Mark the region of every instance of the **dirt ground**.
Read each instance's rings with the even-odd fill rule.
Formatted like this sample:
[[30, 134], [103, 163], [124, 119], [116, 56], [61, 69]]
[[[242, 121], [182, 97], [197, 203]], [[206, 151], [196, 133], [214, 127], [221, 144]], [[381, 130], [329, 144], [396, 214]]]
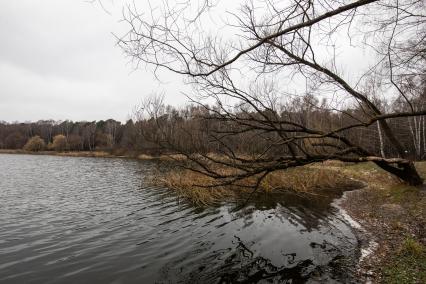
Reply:
[[[360, 277], [365, 280], [369, 279], [372, 283], [426, 283], [426, 187], [412, 187], [404, 184], [370, 163], [347, 166], [335, 167], [335, 169], [366, 183], [367, 187], [347, 193], [347, 198], [340, 204], [349, 214], [352, 218], [359, 222], [366, 231], [361, 237], [377, 244], [373, 252], [360, 262]], [[426, 179], [426, 161], [415, 164], [421, 175]]]

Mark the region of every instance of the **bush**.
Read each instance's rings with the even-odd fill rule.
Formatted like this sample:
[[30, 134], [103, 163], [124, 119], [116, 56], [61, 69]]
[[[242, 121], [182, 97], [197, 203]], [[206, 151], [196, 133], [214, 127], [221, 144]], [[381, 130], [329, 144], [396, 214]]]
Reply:
[[58, 151], [63, 151], [66, 149], [67, 145], [67, 140], [65, 136], [63, 135], [58, 135], [54, 136], [52, 145], [51, 146], [53, 150]]
[[46, 146], [44, 140], [38, 136], [33, 136], [35, 137], [31, 137], [24, 146], [23, 149], [27, 151], [35, 151], [33, 152], [44, 150]]

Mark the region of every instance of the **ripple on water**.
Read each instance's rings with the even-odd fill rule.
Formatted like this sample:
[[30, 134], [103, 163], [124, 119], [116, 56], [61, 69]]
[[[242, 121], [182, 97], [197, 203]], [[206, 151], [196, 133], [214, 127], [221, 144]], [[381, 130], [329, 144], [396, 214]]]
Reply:
[[293, 281], [317, 283], [328, 282], [357, 282], [350, 275], [358, 256], [357, 241], [351, 229], [327, 202], [317, 202], [288, 195], [273, 198], [258, 196], [245, 208], [236, 210], [234, 205], [225, 203], [214, 208], [200, 208], [184, 202], [177, 202], [177, 198], [168, 190], [143, 184], [143, 177], [154, 168], [153, 162], [118, 159], [85, 158], [25, 155], [0, 155], [0, 282], [15, 283], [230, 283], [247, 281], [253, 283], [269, 280], [277, 282]]

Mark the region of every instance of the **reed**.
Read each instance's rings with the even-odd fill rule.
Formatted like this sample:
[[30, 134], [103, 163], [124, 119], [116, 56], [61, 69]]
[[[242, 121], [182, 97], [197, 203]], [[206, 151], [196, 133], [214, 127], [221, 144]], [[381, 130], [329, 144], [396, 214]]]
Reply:
[[[167, 170], [157, 171], [148, 179], [151, 184], [162, 186], [175, 190], [178, 194], [196, 204], [204, 205], [208, 205], [235, 198], [243, 193], [249, 193], [253, 190], [248, 186], [253, 186], [258, 180], [254, 177], [247, 178], [231, 185], [224, 185], [219, 181], [205, 175], [186, 169], [172, 168]], [[330, 194], [330, 192], [340, 192], [346, 188], [354, 186], [354, 181], [344, 175], [323, 167], [309, 167], [307, 166], [293, 169], [278, 171], [270, 174], [263, 180], [258, 189], [259, 192], [264, 192], [270, 194], [286, 191], [292, 191], [301, 194], [311, 194], [315, 195], [326, 194]], [[232, 174], [235, 169], [221, 168], [218, 170], [223, 174]]]

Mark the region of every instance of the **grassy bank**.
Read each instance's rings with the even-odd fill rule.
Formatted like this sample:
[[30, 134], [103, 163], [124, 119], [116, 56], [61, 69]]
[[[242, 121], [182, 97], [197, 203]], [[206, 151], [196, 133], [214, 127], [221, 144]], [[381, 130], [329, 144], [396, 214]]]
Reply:
[[[371, 271], [374, 283], [426, 283], [426, 189], [414, 187], [403, 184], [395, 178], [372, 164], [366, 163], [356, 165], [334, 168], [367, 183], [369, 185], [361, 190], [350, 192], [343, 205], [350, 215], [363, 225], [371, 234], [372, 238], [378, 243], [378, 247], [373, 256], [368, 258], [361, 264], [364, 271]], [[420, 162], [415, 165], [422, 176], [426, 179], [426, 162]]]

